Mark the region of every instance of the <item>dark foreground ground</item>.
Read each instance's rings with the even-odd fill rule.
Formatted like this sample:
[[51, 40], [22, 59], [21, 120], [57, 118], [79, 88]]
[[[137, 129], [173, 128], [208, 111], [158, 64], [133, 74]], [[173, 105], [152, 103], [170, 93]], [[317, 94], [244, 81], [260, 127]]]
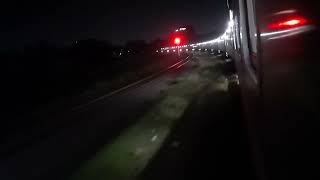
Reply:
[[171, 81], [193, 70], [188, 64], [178, 69], [179, 63], [171, 69], [159, 75], [153, 79], [112, 96], [103, 98], [71, 111], [66, 112], [62, 114], [54, 114], [45, 118], [38, 118], [42, 122], [49, 122], [35, 127], [31, 130], [11, 138], [4, 143], [0, 145], [1, 154], [0, 157], [0, 179], [7, 180], [33, 179], [50, 180], [67, 179], [76, 169], [80, 167], [87, 161], [94, 157], [104, 145], [109, 143], [123, 132], [127, 128], [136, 123], [139, 117], [147, 111], [163, 90], [169, 87]]
[[[53, 126], [39, 127], [41, 138], [35, 138], [30, 135], [26, 135], [2, 145], [2, 155], [0, 161], [0, 178], [13, 180], [20, 179], [71, 179], [83, 180], [108, 179], [155, 179], [230, 179], [240, 178], [250, 180], [254, 178], [247, 141], [244, 122], [241, 112], [241, 105], [238, 91], [231, 91], [224, 88], [211, 89], [219, 85], [210, 80], [230, 75], [222, 60], [217, 57], [197, 54], [190, 62], [167, 71], [150, 81], [108, 98], [104, 98], [75, 111], [59, 116], [50, 117]], [[167, 100], [171, 103], [163, 103], [170, 108], [153, 107], [167, 89]], [[173, 118], [163, 119], [165, 123], [159, 123], [159, 115], [174, 115]], [[166, 122], [180, 118], [174, 129], [170, 128], [172, 123]], [[141, 174], [130, 175], [141, 167]], [[166, 139], [158, 152], [158, 146], [162, 144], [161, 138]], [[205, 87], [199, 88], [192, 86], [194, 83]], [[183, 99], [179, 94], [186, 94], [186, 97], [194, 97]], [[26, 142], [16, 147], [17, 141]], [[182, 117], [175, 115], [183, 110]], [[170, 135], [166, 136], [167, 128]], [[105, 178], [107, 177], [122, 177], [120, 178]], [[198, 60], [200, 69], [196, 65]], [[119, 150], [119, 153], [110, 151]], [[124, 177], [120, 173], [127, 174]], [[188, 102], [189, 98], [194, 101]], [[14, 149], [9, 148], [12, 144]], [[154, 157], [149, 161], [150, 156]], [[208, 83], [208, 87], [204, 86]]]
[[[202, 94], [189, 106], [180, 122], [166, 141], [163, 147], [140, 178], [144, 180], [183, 179], [244, 179], [248, 180], [255, 179], [255, 175], [252, 167], [250, 151], [245, 130], [245, 122], [241, 110], [241, 101], [238, 90], [225, 92], [221, 91], [209, 91]], [[224, 73], [228, 74], [228, 70]]]

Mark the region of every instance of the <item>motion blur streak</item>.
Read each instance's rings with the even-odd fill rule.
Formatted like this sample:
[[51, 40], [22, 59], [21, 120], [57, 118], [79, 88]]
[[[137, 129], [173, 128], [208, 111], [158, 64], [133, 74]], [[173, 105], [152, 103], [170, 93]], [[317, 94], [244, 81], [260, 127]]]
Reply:
[[298, 27], [286, 30], [277, 31], [273, 32], [261, 33], [261, 37], [268, 37], [268, 39], [278, 39], [287, 37], [296, 35], [307, 32], [314, 29], [314, 27], [312, 26], [301, 26], [303, 27]]

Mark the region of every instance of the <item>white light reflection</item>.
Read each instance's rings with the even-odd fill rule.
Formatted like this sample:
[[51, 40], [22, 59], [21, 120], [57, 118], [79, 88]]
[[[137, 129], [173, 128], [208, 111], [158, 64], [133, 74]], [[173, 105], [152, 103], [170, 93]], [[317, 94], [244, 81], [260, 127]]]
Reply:
[[311, 26], [301, 26], [303, 27], [299, 27], [291, 29], [278, 31], [273, 32], [261, 33], [260, 37], [266, 37], [271, 40], [272, 39], [276, 39], [283, 38], [296, 35], [301, 33], [305, 33], [304, 32], [312, 30], [314, 28]]

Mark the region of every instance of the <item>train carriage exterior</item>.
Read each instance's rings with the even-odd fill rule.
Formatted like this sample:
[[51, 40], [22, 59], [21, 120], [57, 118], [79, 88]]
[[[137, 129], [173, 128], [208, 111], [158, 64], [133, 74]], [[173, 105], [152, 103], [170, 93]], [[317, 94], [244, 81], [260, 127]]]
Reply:
[[247, 127], [257, 174], [259, 178], [271, 180], [296, 179], [314, 179], [320, 176], [319, 169], [320, 155], [320, 125], [320, 64], [319, 53], [320, 49], [319, 42], [319, 13], [320, 3], [316, 1], [288, 0], [229, 0], [228, 5], [230, 12], [230, 26], [224, 35], [226, 53], [234, 59], [239, 76]]
[[[320, 1], [314, 0], [226, 0], [230, 14], [230, 19], [227, 30], [221, 36], [209, 41], [196, 43], [186, 46], [194, 50], [201, 48], [212, 49], [216, 52], [223, 52], [234, 61], [239, 79], [244, 111], [246, 116], [246, 125], [256, 174], [258, 179], [269, 180], [300, 179], [320, 179], [320, 157], [320, 47], [320, 34], [319, 30], [320, 14]], [[168, 51], [168, 48], [163, 48]]]

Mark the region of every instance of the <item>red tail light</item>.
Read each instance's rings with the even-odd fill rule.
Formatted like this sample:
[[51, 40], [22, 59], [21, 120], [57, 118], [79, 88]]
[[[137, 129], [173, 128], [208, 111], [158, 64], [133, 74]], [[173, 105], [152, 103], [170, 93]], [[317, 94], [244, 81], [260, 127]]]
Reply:
[[302, 17], [296, 17], [292, 18], [289, 18], [282, 21], [277, 22], [277, 23], [270, 24], [269, 27], [271, 29], [286, 29], [302, 26], [307, 24], [308, 22], [308, 20]]

